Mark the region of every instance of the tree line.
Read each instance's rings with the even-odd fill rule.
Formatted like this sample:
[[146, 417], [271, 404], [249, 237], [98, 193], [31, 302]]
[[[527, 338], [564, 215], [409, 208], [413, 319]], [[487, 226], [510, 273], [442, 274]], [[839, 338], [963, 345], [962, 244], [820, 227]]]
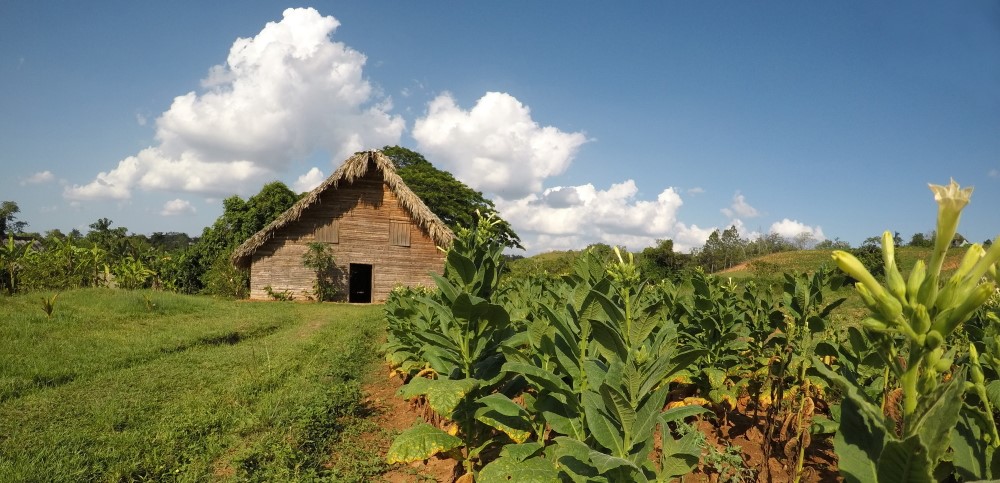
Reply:
[[[54, 229], [43, 234], [27, 232], [29, 222], [20, 218], [20, 209], [16, 201], [4, 201], [0, 207], [0, 291], [10, 294], [36, 290], [60, 290], [74, 288], [113, 285], [123, 288], [156, 288], [191, 294], [197, 293], [233, 297], [246, 297], [249, 285], [248, 273], [233, 266], [229, 261], [233, 250], [292, 206], [306, 194], [291, 191], [284, 183], [275, 181], [267, 184], [255, 195], [245, 199], [235, 194], [223, 200], [223, 214], [196, 236], [174, 232], [158, 232], [148, 235], [133, 233], [105, 217], [91, 223], [86, 234], [75, 228], [67, 233]], [[499, 240], [507, 247], [521, 247], [520, 239], [508, 223], [497, 216], [493, 202], [456, 179], [451, 173], [438, 169], [420, 154], [399, 146], [387, 146], [381, 150], [395, 162], [397, 172], [410, 189], [451, 229], [472, 225], [480, 217], [492, 216], [500, 221], [497, 226]]]

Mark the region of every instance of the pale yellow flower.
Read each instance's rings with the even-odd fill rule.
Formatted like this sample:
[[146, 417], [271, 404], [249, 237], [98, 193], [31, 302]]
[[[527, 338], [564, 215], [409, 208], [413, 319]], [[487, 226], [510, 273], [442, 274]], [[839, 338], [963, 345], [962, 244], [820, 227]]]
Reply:
[[937, 229], [936, 234], [935, 249], [929, 265], [931, 275], [937, 277], [940, 273], [945, 254], [956, 232], [962, 210], [969, 202], [973, 191], [973, 187], [962, 188], [952, 179], [947, 186], [928, 184], [938, 205]]

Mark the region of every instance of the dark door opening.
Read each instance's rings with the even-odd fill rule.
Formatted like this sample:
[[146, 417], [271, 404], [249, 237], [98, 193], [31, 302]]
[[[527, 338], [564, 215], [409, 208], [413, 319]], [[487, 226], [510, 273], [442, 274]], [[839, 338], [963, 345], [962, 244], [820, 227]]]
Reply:
[[351, 303], [371, 303], [372, 299], [372, 265], [368, 264], [355, 264], [351, 263], [349, 269], [349, 289], [348, 301]]

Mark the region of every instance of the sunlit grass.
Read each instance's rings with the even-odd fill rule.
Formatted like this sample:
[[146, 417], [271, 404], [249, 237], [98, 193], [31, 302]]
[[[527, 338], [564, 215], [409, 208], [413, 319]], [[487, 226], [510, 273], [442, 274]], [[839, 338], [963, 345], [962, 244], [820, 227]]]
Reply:
[[154, 292], [131, 292], [111, 290], [79, 290], [59, 295], [52, 318], [46, 317], [38, 294], [0, 299], [0, 457], [0, 481], [155, 480], [203, 481], [209, 479], [297, 480], [351, 470], [325, 467], [343, 429], [355, 426], [361, 399], [361, 381], [375, 358], [374, 342], [385, 329], [379, 307], [318, 304], [232, 302]]

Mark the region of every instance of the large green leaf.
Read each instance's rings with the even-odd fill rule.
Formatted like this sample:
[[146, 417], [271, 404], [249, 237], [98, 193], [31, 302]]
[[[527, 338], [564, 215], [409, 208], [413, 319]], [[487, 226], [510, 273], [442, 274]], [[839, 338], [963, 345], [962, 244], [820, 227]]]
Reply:
[[523, 461], [531, 457], [540, 455], [544, 447], [541, 443], [535, 442], [526, 442], [528, 443], [512, 444], [507, 444], [501, 449], [500, 456], [503, 457], [511, 458], [517, 461]]
[[699, 463], [701, 454], [701, 448], [696, 431], [693, 430], [675, 441], [668, 427], [664, 425], [661, 429], [661, 464], [660, 477], [665, 480], [686, 475], [692, 471]]
[[902, 441], [894, 439], [887, 440], [877, 464], [877, 480], [866, 480], [882, 483], [929, 483], [934, 480], [932, 474], [933, 466], [928, 456], [926, 449], [921, 443], [918, 435], [914, 435]]
[[887, 437], [883, 415], [878, 407], [871, 403], [859, 388], [842, 376], [825, 367], [820, 361], [813, 359], [814, 368], [826, 379], [840, 388], [844, 394], [841, 410], [840, 429], [835, 436], [834, 445], [838, 458], [838, 468], [847, 483], [865, 483], [877, 481], [877, 464], [882, 453]]
[[555, 444], [551, 452], [558, 468], [562, 474], [568, 476], [573, 482], [594, 482], [607, 481], [607, 479], [601, 476], [590, 459], [591, 448], [581, 441], [568, 437], [562, 436], [554, 439]]
[[591, 319], [593, 339], [604, 358], [608, 360], [618, 359], [623, 360], [627, 359], [629, 351], [622, 336], [617, 327], [615, 322]]
[[450, 418], [458, 405], [466, 395], [478, 387], [481, 381], [474, 379], [435, 379], [415, 378], [406, 385], [400, 388], [397, 392], [402, 398], [408, 398], [420, 395], [425, 395], [431, 408], [440, 415]]
[[484, 406], [476, 410], [475, 416], [477, 420], [504, 433], [516, 443], [524, 443], [531, 435], [532, 431], [530, 418], [526, 410], [512, 401], [505, 395], [496, 393], [480, 398], [477, 402]]
[[562, 395], [563, 399], [572, 396], [574, 393], [572, 389], [556, 375], [550, 372], [533, 365], [515, 362], [508, 362], [503, 365], [503, 371], [520, 375], [526, 379], [536, 387], [550, 392], [556, 394]]
[[474, 263], [468, 258], [460, 253], [456, 250], [449, 250], [447, 257], [447, 268], [452, 270], [460, 279], [464, 285], [469, 286], [473, 281], [476, 275], [476, 268]]
[[610, 408], [606, 407], [604, 400], [599, 394], [593, 391], [588, 391], [583, 394], [583, 399], [587, 426], [595, 440], [602, 446], [614, 454], [621, 455], [625, 453], [622, 436], [619, 431], [619, 422], [614, 419], [610, 412]]
[[406, 463], [427, 459], [437, 454], [449, 451], [463, 445], [462, 440], [426, 423], [421, 423], [403, 432], [394, 440], [387, 453], [386, 460], [387, 464]]
[[960, 372], [957, 376], [939, 388], [932, 394], [923, 398], [917, 408], [919, 416], [909, 423], [917, 430], [922, 445], [926, 451], [930, 462], [938, 462], [948, 450], [951, 440], [951, 433], [959, 419], [959, 413], [963, 406], [963, 400], [965, 380], [964, 372]]
[[581, 439], [586, 438], [586, 432], [583, 426], [582, 409], [578, 412], [576, 407], [567, 404], [547, 395], [540, 395], [536, 401], [536, 407], [541, 413], [543, 418], [555, 433]]
[[547, 483], [560, 481], [558, 471], [552, 462], [542, 457], [536, 457], [521, 461], [511, 457], [501, 457], [486, 465], [481, 471], [476, 480], [480, 483], [509, 482], [513, 481], [529, 483], [542, 482]]
[[958, 475], [965, 481], [974, 481], [987, 479], [992, 476], [988, 470], [988, 449], [989, 443], [985, 441], [983, 429], [992, 423], [984, 412], [979, 408], [974, 408], [966, 406], [961, 413], [955, 430], [951, 432], [951, 447], [953, 451], [953, 464]]
[[986, 385], [986, 389], [987, 397], [994, 408], [1000, 408], [1000, 380], [993, 380]]
[[[647, 440], [652, 437], [658, 417], [664, 405], [668, 390], [668, 386], [663, 386], [644, 400], [638, 409], [635, 414], [635, 423], [632, 429], [633, 446]], [[631, 452], [631, 448], [627, 449]]]
[[608, 472], [616, 468], [623, 467], [638, 472], [639, 468], [632, 462], [627, 459], [610, 455], [597, 451], [592, 450], [589, 454], [590, 459], [599, 472], [603, 474]]

